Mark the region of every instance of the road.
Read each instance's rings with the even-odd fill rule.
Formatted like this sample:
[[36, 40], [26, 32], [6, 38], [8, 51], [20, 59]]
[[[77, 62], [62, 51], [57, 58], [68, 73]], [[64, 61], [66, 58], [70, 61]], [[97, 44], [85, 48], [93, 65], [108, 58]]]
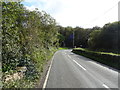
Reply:
[[53, 59], [50, 70], [48, 74], [48, 80], [47, 78], [45, 88], [104, 88], [108, 89], [113, 88], [118, 88], [118, 72], [116, 70], [109, 68], [106, 66], [92, 60], [79, 55], [77, 55], [71, 52], [71, 50], [59, 50], [61, 51], [57, 51], [53, 57]]

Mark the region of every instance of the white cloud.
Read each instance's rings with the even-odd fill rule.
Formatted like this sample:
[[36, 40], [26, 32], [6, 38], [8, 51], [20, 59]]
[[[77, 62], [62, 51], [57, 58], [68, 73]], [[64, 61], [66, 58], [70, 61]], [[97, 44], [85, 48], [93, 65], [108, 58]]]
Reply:
[[32, 11], [35, 10], [36, 7], [34, 6], [25, 6], [27, 9]]
[[[25, 0], [26, 2], [33, 3], [33, 2], [36, 3], [30, 6], [26, 6], [28, 9], [33, 10], [35, 8], [39, 8], [40, 10], [44, 10], [53, 16], [57, 21], [60, 25], [65, 26], [75, 26], [88, 27], [92, 27], [98, 25], [98, 26], [102, 26], [107, 23], [110, 22], [117, 21], [118, 17], [118, 13], [117, 6], [113, 7], [113, 6], [117, 4], [119, 0]], [[111, 9], [109, 8], [114, 7]], [[106, 13], [106, 14], [103, 13], [107, 12]]]

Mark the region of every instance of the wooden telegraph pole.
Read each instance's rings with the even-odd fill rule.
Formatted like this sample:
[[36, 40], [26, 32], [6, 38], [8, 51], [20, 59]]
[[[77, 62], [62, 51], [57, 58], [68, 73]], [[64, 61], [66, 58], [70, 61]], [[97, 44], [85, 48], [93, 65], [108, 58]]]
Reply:
[[120, 0], [118, 3], [118, 21], [120, 21]]
[[74, 47], [74, 34], [75, 34], [73, 29], [73, 49]]

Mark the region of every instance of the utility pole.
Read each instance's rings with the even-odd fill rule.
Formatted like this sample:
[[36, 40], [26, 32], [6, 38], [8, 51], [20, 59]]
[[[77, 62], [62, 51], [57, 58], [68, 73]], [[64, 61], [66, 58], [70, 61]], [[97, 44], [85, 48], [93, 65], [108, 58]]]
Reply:
[[74, 34], [75, 34], [73, 29], [73, 49], [74, 47]]
[[120, 0], [118, 3], [118, 21], [120, 21]]

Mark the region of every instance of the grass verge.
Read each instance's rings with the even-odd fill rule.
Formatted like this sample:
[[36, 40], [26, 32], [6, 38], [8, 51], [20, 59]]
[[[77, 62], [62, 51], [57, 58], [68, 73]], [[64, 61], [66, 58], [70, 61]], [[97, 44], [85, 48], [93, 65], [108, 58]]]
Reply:
[[58, 50], [63, 50], [68, 49], [70, 48], [64, 47], [59, 47]]

